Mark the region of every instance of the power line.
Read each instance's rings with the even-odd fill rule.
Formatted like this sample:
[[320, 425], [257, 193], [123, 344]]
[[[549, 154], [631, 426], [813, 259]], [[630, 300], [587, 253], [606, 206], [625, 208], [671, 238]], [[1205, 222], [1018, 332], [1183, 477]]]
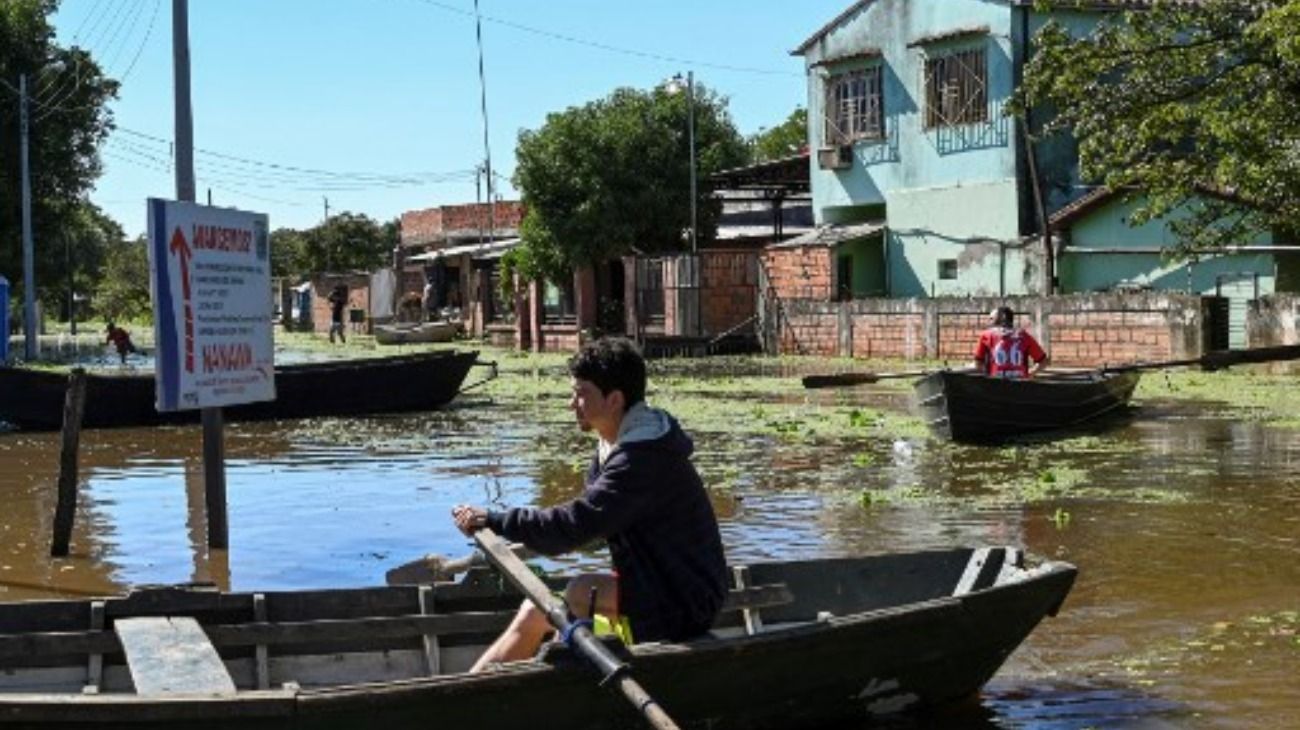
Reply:
[[[780, 76], [804, 76], [803, 72], [799, 72], [732, 65], [707, 62], [617, 46], [541, 29], [515, 22], [483, 15], [482, 19], [499, 25], [535, 35], [613, 53], [637, 57], [679, 65], [741, 73]], [[477, 17], [475, 12], [434, 0], [413, 0], [429, 6], [438, 8], [451, 13], [471, 18]]]

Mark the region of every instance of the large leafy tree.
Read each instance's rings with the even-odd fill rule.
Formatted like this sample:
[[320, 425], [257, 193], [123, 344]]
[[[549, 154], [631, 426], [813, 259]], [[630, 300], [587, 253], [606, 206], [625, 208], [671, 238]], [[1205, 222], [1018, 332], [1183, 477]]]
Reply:
[[[686, 250], [690, 223], [690, 155], [688, 133], [689, 97], [663, 88], [646, 91], [623, 88], [598, 101], [549, 115], [541, 129], [522, 131], [516, 152], [517, 166], [514, 181], [528, 210], [520, 230], [523, 243], [510, 260], [526, 276], [560, 276], [576, 268], [631, 251], [664, 252]], [[715, 236], [719, 210], [701, 184], [710, 173], [743, 164], [747, 159], [747, 146], [729, 118], [726, 99], [697, 84], [694, 99], [697, 160], [699, 240], [706, 241]]]
[[1022, 102], [1053, 113], [1044, 130], [1072, 133], [1077, 140], [1084, 179], [1141, 192], [1141, 207], [1133, 222], [1140, 223], [1181, 209], [1191, 214], [1171, 224], [1188, 250], [1242, 242], [1253, 234], [1269, 230], [1293, 237], [1300, 223], [1300, 3], [1295, 0], [1205, 0], [1195, 3], [1158, 0], [1148, 8], [1113, 15], [1086, 37], [1072, 37], [1065, 27], [1051, 22], [1034, 38], [1034, 55], [1026, 72]]
[[272, 272], [277, 275], [304, 275], [318, 272], [369, 271], [390, 264], [393, 249], [398, 245], [399, 235], [397, 222], [380, 223], [363, 214], [345, 212], [331, 217], [324, 223], [308, 230], [277, 229], [272, 235]]
[[[0, 272], [19, 288], [22, 281], [18, 78], [27, 76], [30, 102], [29, 151], [37, 284], [43, 299], [53, 303], [61, 300], [66, 288], [66, 268], [70, 259], [79, 271], [90, 271], [97, 253], [83, 250], [101, 239], [87, 233], [88, 222], [103, 216], [83, 199], [101, 170], [96, 150], [111, 129], [112, 119], [106, 103], [116, 95], [117, 83], [106, 77], [89, 53], [82, 48], [57, 46], [49, 19], [57, 6], [57, 0], [1, 0], [0, 5]], [[75, 248], [72, 258], [66, 254], [65, 239]]]
[[802, 107], [797, 107], [784, 122], [770, 129], [764, 130], [752, 136], [750, 141], [753, 152], [754, 162], [761, 162], [785, 158], [795, 155], [808, 146], [807, 111]]

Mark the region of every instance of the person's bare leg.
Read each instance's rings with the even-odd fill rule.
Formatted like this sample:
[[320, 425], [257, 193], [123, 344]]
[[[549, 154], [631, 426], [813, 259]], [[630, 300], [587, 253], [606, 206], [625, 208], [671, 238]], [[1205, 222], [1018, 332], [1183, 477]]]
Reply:
[[545, 616], [531, 601], [525, 599], [510, 625], [471, 667], [470, 673], [480, 672], [492, 664], [526, 659], [535, 655], [545, 636], [552, 628]]
[[[525, 600], [510, 625], [471, 667], [470, 672], [480, 672], [492, 664], [529, 659], [536, 654], [544, 638], [553, 628], [543, 613], [530, 600]], [[596, 611], [614, 621], [618, 619], [617, 582], [611, 574], [584, 574], [570, 581], [565, 591], [565, 599], [573, 615], [587, 619], [591, 600], [591, 591], [593, 587], [597, 589]]]

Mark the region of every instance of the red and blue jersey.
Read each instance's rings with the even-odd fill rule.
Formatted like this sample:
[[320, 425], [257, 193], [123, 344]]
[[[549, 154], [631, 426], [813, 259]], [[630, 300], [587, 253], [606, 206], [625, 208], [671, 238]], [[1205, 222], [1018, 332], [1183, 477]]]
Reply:
[[981, 333], [974, 357], [976, 361], [983, 363], [986, 374], [992, 377], [1011, 378], [1028, 378], [1031, 362], [1038, 362], [1046, 359], [1046, 354], [1039, 343], [1027, 332], [1022, 329], [1011, 329], [995, 327]]

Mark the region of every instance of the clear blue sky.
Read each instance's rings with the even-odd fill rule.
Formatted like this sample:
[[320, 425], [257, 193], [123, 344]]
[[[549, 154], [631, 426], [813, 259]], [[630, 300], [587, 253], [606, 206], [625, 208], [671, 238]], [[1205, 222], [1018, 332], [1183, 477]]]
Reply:
[[[190, 0], [190, 32], [199, 200], [212, 188], [213, 203], [269, 213], [273, 226], [306, 227], [321, 221], [327, 196], [331, 213], [353, 210], [386, 221], [406, 210], [475, 200], [473, 169], [483, 159], [483, 146], [472, 0]], [[728, 96], [734, 121], [744, 135], [778, 123], [807, 98], [801, 62], [788, 52], [847, 6], [849, 0], [663, 0], [654, 3], [599, 0], [481, 0], [493, 165], [505, 177], [512, 175], [517, 132], [542, 126], [547, 114], [602, 97], [621, 85], [648, 89], [678, 72], [694, 71], [697, 81]], [[171, 0], [66, 0], [55, 19], [60, 43], [88, 47], [112, 76], [125, 80], [113, 109], [118, 127], [104, 151], [105, 173], [91, 197], [134, 235], [145, 230], [145, 198], [174, 196], [168, 142], [172, 137]], [[499, 183], [506, 198], [517, 194], [507, 183]]]

